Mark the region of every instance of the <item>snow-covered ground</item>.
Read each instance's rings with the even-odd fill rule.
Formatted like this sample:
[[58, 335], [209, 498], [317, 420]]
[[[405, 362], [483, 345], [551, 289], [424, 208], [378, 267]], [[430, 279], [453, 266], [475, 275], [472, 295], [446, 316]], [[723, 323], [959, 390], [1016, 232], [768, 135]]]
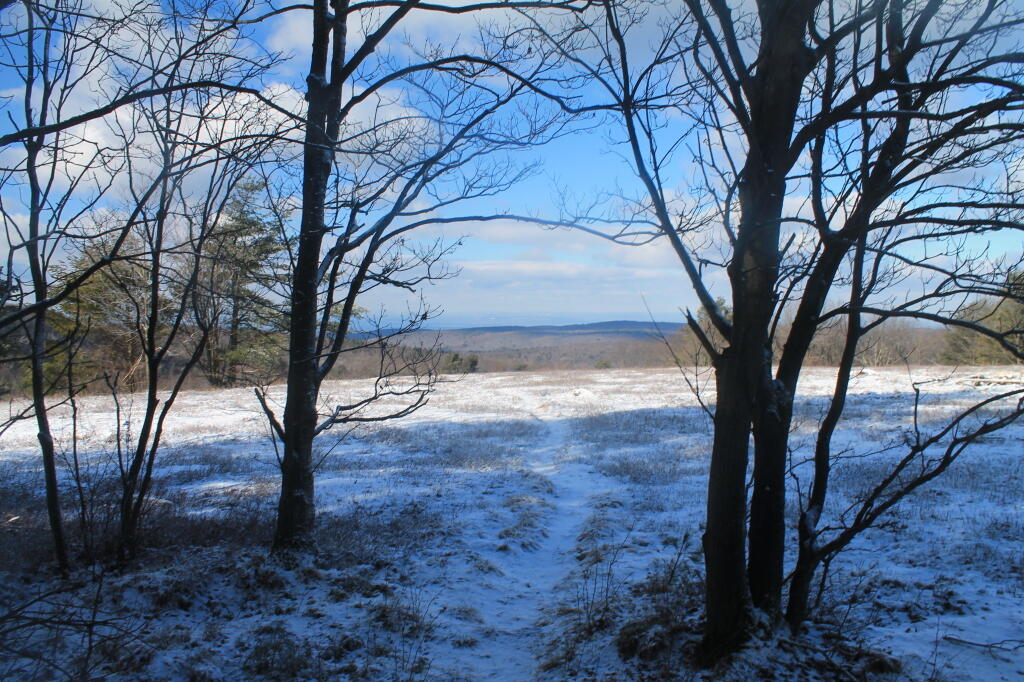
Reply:
[[[96, 673], [129, 679], [237, 680], [247, 678], [512, 680], [657, 678], [685, 658], [699, 614], [700, 541], [711, 430], [709, 419], [678, 370], [603, 370], [590, 372], [487, 374], [441, 384], [427, 407], [404, 420], [368, 426], [339, 442], [328, 432], [319, 444], [324, 458], [317, 477], [321, 552], [286, 566], [270, 560], [258, 543], [148, 551], [136, 569], [105, 577], [71, 595], [117, 623], [116, 650], [88, 649]], [[875, 658], [850, 655], [851, 647], [889, 653], [903, 664], [899, 679], [1010, 680], [1024, 677], [1024, 424], [1018, 423], [974, 446], [942, 477], [901, 504], [882, 527], [866, 532], [831, 565], [816, 613], [824, 624], [802, 639], [787, 638], [740, 656], [728, 669], [692, 674], [710, 679], [805, 679], [867, 675]], [[158, 507], [192, 519], [242, 510], [264, 534], [274, 500], [276, 462], [264, 420], [250, 390], [185, 392], [173, 410], [158, 465]], [[1007, 368], [891, 368], [863, 370], [856, 376], [835, 451], [870, 452], [901, 441], [913, 422], [914, 381], [922, 393], [917, 419], [926, 428], [981, 397], [1024, 382], [1024, 370]], [[793, 444], [794, 465], [807, 457], [834, 378], [831, 370], [813, 369], [802, 379]], [[884, 472], [885, 455], [843, 460], [835, 473], [826, 525]], [[83, 458], [111, 450], [115, 414], [103, 398], [84, 398], [79, 405]], [[36, 473], [35, 434], [30, 422], [10, 428], [0, 443], [0, 465], [7, 480]], [[84, 640], [69, 638], [53, 648], [65, 667], [85, 658]], [[327, 404], [340, 403], [366, 386], [360, 382], [329, 383]], [[0, 675], [28, 675], [15, 658], [7, 657]], [[710, 376], [691, 377], [712, 404]], [[845, 658], [830, 648], [828, 633], [841, 633]], [[67, 411], [56, 410], [55, 421], [67, 428]], [[793, 493], [789, 520], [799, 513]]]

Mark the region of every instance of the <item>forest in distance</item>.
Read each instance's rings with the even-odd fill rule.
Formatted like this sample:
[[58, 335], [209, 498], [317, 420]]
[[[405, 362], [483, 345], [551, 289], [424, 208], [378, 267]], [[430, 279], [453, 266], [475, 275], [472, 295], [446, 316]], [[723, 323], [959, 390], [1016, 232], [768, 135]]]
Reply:
[[[1024, 671], [1024, 507], [1024, 8], [1015, 0], [312, 0], [0, 0], [0, 677], [7, 679], [470, 679], [1011, 679]], [[461, 319], [569, 315], [588, 320], [643, 306], [650, 321], [439, 330], [447, 308]]]
[[[410, 347], [435, 347], [439, 355], [439, 373], [457, 375], [479, 372], [509, 372], [587, 369], [641, 368], [710, 366], [710, 361], [689, 329], [680, 323], [622, 321], [618, 322], [554, 325], [486, 326], [457, 329], [423, 329], [404, 335], [400, 342]], [[965, 366], [1019, 364], [1021, 360], [997, 347], [950, 330], [894, 322], [877, 330], [861, 350], [857, 361], [864, 366], [921, 365]], [[243, 329], [238, 336], [240, 348], [231, 348], [226, 338], [207, 352], [211, 360], [199, 363], [199, 371], [189, 376], [184, 386], [195, 389], [246, 385], [254, 379], [269, 384], [282, 382], [287, 364], [284, 334], [261, 330]], [[109, 346], [94, 345], [109, 339], [113, 331], [97, 332], [95, 340], [84, 342], [78, 361], [91, 363], [97, 376], [127, 371], [134, 359], [133, 353], [110, 353]], [[331, 378], [372, 378], [377, 374], [379, 358], [371, 348], [348, 351], [343, 362], [332, 371]], [[818, 336], [808, 355], [809, 366], [837, 367], [842, 348], [842, 330], [835, 328]], [[0, 392], [24, 396], [30, 390], [25, 366], [9, 362], [0, 367]], [[225, 379], [226, 360], [217, 358], [237, 358], [236, 379]], [[172, 365], [163, 376], [163, 382], [173, 381], [177, 365]], [[182, 362], [188, 350], [184, 347], [170, 351]], [[262, 348], [261, 354], [252, 355], [248, 337]], [[104, 390], [98, 386], [82, 386], [84, 394]]]

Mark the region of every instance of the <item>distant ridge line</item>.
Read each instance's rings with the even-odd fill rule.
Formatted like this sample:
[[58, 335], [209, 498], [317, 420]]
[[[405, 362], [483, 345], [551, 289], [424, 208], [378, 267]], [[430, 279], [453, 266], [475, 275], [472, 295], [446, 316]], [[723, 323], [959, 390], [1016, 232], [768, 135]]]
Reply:
[[625, 332], [646, 332], [657, 333], [659, 329], [665, 332], [676, 331], [685, 325], [679, 322], [618, 320], [602, 322], [555, 325], [551, 324], [535, 325], [497, 325], [467, 326], [455, 328], [422, 328], [423, 332], [463, 332], [486, 333], [518, 332], [537, 333], [572, 333], [589, 332], [602, 333]]

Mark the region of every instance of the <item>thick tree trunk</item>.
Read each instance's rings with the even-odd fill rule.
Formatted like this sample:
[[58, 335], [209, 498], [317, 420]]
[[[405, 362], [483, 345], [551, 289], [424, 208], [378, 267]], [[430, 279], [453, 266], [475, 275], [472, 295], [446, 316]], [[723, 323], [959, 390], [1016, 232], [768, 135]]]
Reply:
[[[744, 171], [740, 198], [743, 209], [735, 255], [728, 271], [733, 289], [733, 316], [732, 338], [716, 369], [718, 390], [708, 503], [707, 529], [704, 544], [706, 568], [706, 622], [703, 648], [704, 658], [712, 661], [736, 647], [748, 635], [751, 598], [748, 568], [745, 561], [746, 479], [751, 425], [763, 423], [762, 409], [765, 378], [771, 370], [771, 356], [767, 349], [768, 331], [774, 307], [774, 285], [778, 270], [779, 219], [784, 191], [784, 174], [774, 174], [759, 154], [751, 153]], [[768, 547], [775, 535], [751, 537], [752, 551], [750, 570], [768, 576], [769, 585], [776, 569], [781, 575], [781, 547]], [[783, 489], [772, 487], [770, 497], [759, 496], [758, 518], [752, 518], [751, 534], [777, 525], [775, 509]], [[764, 473], [766, 469], [765, 451], [756, 452], [762, 459], [756, 466], [756, 473]], [[766, 548], [770, 556], [758, 552]]]
[[283, 422], [289, 441], [285, 443], [281, 466], [282, 480], [274, 542], [274, 551], [308, 548], [312, 545], [316, 514], [314, 494], [314, 479], [312, 469], [312, 429], [305, 428], [305, 424], [295, 418], [289, 419], [287, 414]]
[[[313, 7], [313, 45], [306, 97], [308, 103], [303, 154], [303, 200], [295, 266], [292, 276], [289, 325], [289, 364], [283, 427], [282, 481], [273, 551], [308, 548], [312, 545], [315, 526], [315, 507], [312, 453], [318, 418], [317, 403], [324, 372], [317, 350], [320, 252], [327, 228], [325, 223], [327, 188], [332, 170], [335, 144], [340, 125], [340, 105], [346, 49], [348, 0], [333, 0], [329, 8], [327, 0], [315, 0]], [[388, 21], [397, 21], [400, 10]]]
[[289, 324], [289, 362], [285, 411], [283, 417], [284, 440], [281, 467], [282, 478], [274, 545], [275, 550], [303, 548], [311, 545], [315, 522], [314, 480], [312, 468], [312, 451], [317, 419], [317, 400], [320, 383], [318, 359], [316, 355], [318, 282], [317, 273], [323, 236], [324, 204], [327, 175], [330, 171], [330, 155], [321, 145], [307, 144], [301, 231], [293, 280]]
[[707, 579], [706, 609], [707, 617], [703, 647], [704, 657], [712, 660], [735, 648], [749, 633], [751, 596], [745, 559], [746, 478], [751, 430], [758, 404], [758, 392], [770, 362], [766, 349], [768, 329], [774, 304], [773, 284], [777, 275], [779, 226], [776, 216], [781, 209], [781, 183], [764, 170], [760, 160], [752, 156], [744, 175], [749, 178], [740, 194], [744, 212], [739, 229], [740, 239], [729, 273], [733, 289], [733, 324], [730, 345], [716, 367], [718, 389], [708, 502], [707, 529], [704, 544]]
[[[312, 449], [316, 426], [319, 379], [315, 349], [316, 331], [316, 274], [320, 240], [318, 231], [312, 235], [303, 234], [300, 243], [293, 286], [289, 334], [290, 338], [286, 404], [283, 420], [284, 438], [281, 465], [281, 488], [273, 550], [300, 549], [311, 545], [315, 522], [314, 479], [312, 469]], [[304, 206], [304, 224], [307, 210]]]
[[771, 377], [772, 368], [768, 357], [763, 368], [764, 375], [758, 392], [754, 422], [755, 456], [749, 542], [748, 580], [754, 606], [773, 616], [778, 614], [781, 604], [785, 539], [785, 477], [787, 458], [789, 429], [792, 412], [793, 396], [782, 384]]
[[715, 413], [715, 431], [708, 488], [707, 521], [703, 542], [706, 573], [705, 594], [706, 621], [702, 646], [702, 658], [710, 663], [740, 645], [748, 636], [750, 620], [750, 601], [745, 573], [744, 553], [746, 525], [746, 477], [750, 423], [750, 405], [743, 365], [731, 347], [726, 350], [716, 366], [716, 384], [718, 396]]
[[[332, 121], [337, 117], [336, 95], [327, 81], [327, 71], [330, 30], [326, 1], [317, 0], [314, 7], [314, 48], [306, 98], [308, 102], [303, 165], [303, 197], [300, 228], [290, 302], [288, 367], [286, 401], [283, 419], [283, 452], [281, 462], [282, 479], [273, 549], [277, 551], [306, 548], [312, 545], [316, 514], [312, 454], [317, 418], [317, 402], [321, 380], [316, 349], [317, 337], [320, 252], [325, 232], [326, 193], [333, 157]], [[344, 55], [344, 42], [333, 47]]]
[[[761, 392], [772, 360], [767, 350], [768, 330], [774, 306], [774, 286], [778, 265], [778, 221], [784, 185], [766, 172], [754, 170], [747, 175], [752, 179], [740, 195], [745, 207], [736, 254], [729, 270], [733, 291], [734, 317], [730, 345], [716, 365], [717, 393], [714, 441], [708, 491], [707, 523], [704, 544], [706, 571], [706, 622], [702, 657], [710, 662], [735, 649], [749, 634], [751, 595], [745, 553], [747, 496], [746, 479], [752, 424], [763, 423]], [[770, 585], [775, 571], [781, 575], [781, 545], [768, 547], [775, 535], [751, 537], [752, 551], [750, 570], [766, 576]], [[775, 505], [779, 505], [783, 489], [763, 480], [754, 484], [771, 485], [769, 497], [760, 496], [756, 522], [752, 519], [751, 531], [760, 533], [778, 523]], [[778, 463], [765, 461], [763, 449], [755, 472], [763, 475], [769, 465], [774, 470]], [[757, 553], [766, 548], [771, 556]], [[764, 593], [758, 597], [764, 603]]]
[[[788, 173], [792, 165], [789, 146], [804, 80], [814, 59], [803, 40], [810, 3], [796, 2], [763, 6], [761, 13], [761, 47], [755, 76], [744, 87], [751, 117], [747, 126], [748, 154], [737, 181], [741, 216], [729, 269], [734, 317], [729, 347], [720, 362], [715, 434], [709, 485], [707, 532], [705, 540], [707, 623], [702, 647], [705, 659], [714, 659], [731, 650], [744, 639], [749, 622], [744, 612], [752, 605], [777, 611], [781, 596], [784, 549], [785, 473], [789, 396], [771, 377], [770, 325], [775, 308], [780, 254], [781, 220]], [[754, 495], [751, 505], [749, 566], [744, 560], [746, 497], [746, 471], [750, 433], [757, 428], [754, 475]]]

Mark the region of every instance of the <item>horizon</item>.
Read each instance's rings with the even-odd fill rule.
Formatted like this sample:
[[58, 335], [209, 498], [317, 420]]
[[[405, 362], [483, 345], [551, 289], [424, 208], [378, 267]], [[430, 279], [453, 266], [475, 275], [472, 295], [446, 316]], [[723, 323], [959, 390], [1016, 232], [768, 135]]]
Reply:
[[[558, 327], [571, 328], [603, 324], [622, 323], [682, 327], [686, 324], [681, 315], [676, 319], [666, 319], [664, 315], [655, 318], [639, 313], [611, 313], [607, 315], [573, 315], [566, 313], [551, 315], [527, 313], [491, 314], [485, 322], [471, 313], [460, 313], [449, 317], [443, 313], [429, 319], [419, 331], [468, 331], [506, 327], [528, 329], [548, 327]], [[909, 321], [909, 326], [914, 329], [941, 329], [942, 325], [925, 321]], [[384, 318], [390, 324], [395, 325], [399, 322], [398, 318]]]
[[[621, 322], [652, 324], [651, 318], [645, 314], [624, 312], [603, 314], [599, 313], [591, 314], [555, 313], [549, 314], [525, 312], [492, 313], [488, 315], [476, 315], [470, 312], [448, 315], [443, 313], [430, 319], [424, 324], [423, 329], [440, 331], [500, 327], [568, 327]], [[653, 320], [654, 324], [683, 324], [681, 316], [679, 321], [667, 320], [660, 317]]]

